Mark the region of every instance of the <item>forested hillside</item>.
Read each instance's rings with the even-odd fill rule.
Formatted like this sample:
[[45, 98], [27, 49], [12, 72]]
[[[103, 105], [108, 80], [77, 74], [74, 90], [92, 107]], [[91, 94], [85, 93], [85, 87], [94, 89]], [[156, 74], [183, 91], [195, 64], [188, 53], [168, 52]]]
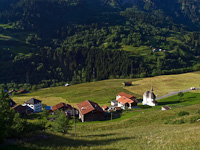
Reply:
[[0, 0], [0, 83], [7, 83], [11, 82], [37, 84], [44, 82], [49, 85], [56, 82], [66, 81], [75, 83], [112, 78], [126, 78], [152, 76], [163, 74], [169, 74], [186, 72], [200, 69], [200, 48], [200, 31], [199, 33], [200, 26], [199, 22], [200, 14], [200, 3], [195, 0], [169, 0], [167, 1], [155, 0], [60, 0]]

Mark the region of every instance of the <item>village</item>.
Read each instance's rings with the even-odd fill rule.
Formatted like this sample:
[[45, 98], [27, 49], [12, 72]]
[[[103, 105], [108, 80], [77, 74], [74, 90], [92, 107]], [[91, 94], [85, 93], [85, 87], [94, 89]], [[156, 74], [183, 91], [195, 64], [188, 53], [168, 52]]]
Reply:
[[[145, 91], [143, 95], [143, 100], [139, 102], [136, 97], [127, 93], [123, 92], [116, 94], [116, 99], [111, 101], [110, 102], [110, 106], [104, 106], [100, 107], [98, 103], [88, 100], [83, 101], [77, 104], [77, 107], [72, 106], [69, 104], [62, 102], [52, 106], [43, 106], [42, 101], [37, 99], [33, 98], [24, 102], [24, 104], [15, 105], [17, 104], [13, 100], [12, 99], [10, 103], [11, 109], [14, 109], [16, 113], [19, 113], [21, 117], [25, 116], [30, 114], [39, 113], [43, 111], [47, 111], [52, 115], [53, 115], [58, 111], [63, 111], [68, 118], [77, 117], [81, 122], [98, 121], [108, 120], [118, 118], [122, 115], [123, 110], [135, 109], [140, 108], [137, 103], [142, 103], [142, 105], [152, 106], [156, 106], [159, 104], [156, 100], [156, 96], [153, 91], [153, 87], [152, 85], [150, 91]], [[168, 106], [164, 106], [160, 108], [162, 109], [160, 110], [165, 110], [172, 109]], [[124, 82], [124, 86], [131, 86], [132, 82]], [[53, 118], [49, 118], [50, 121], [53, 121], [57, 119], [52, 117]], [[9, 95], [12, 92], [8, 91]], [[21, 89], [20, 92], [22, 91]]]

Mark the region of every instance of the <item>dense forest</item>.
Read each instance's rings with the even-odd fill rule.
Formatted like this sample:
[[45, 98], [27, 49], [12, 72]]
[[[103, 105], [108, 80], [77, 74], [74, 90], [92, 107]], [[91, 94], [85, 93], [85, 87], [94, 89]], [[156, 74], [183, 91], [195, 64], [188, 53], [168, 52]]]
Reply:
[[199, 33], [200, 25], [199, 21], [200, 17], [200, 3], [196, 0], [169, 0], [165, 1], [159, 0], [62, 0], [0, 0], [0, 83], [5, 84], [5, 83], [40, 84], [42, 83], [44, 87], [52, 85], [55, 86], [59, 82], [69, 82], [76, 83], [113, 78], [128, 78], [152, 76], [167, 74], [181, 73], [200, 69], [200, 31]]

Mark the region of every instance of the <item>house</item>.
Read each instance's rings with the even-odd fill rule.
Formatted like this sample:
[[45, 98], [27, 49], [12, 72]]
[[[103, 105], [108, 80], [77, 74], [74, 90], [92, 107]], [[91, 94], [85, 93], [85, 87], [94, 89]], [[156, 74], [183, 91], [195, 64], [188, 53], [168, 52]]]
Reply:
[[75, 111], [75, 115], [78, 115], [78, 113], [77, 109], [74, 108], [70, 105], [66, 103], [60, 102], [62, 103], [55, 104], [57, 105], [52, 106], [52, 112], [57, 111], [55, 110], [60, 110], [64, 111], [67, 116], [69, 116], [69, 117], [74, 115], [74, 111]]
[[19, 105], [16, 105], [10, 109], [14, 109], [16, 113], [19, 113], [21, 115], [19, 116], [24, 116], [28, 114], [28, 108], [25, 106]]
[[111, 106], [118, 106], [118, 101], [114, 100], [111, 101]]
[[132, 82], [124, 82], [123, 85], [126, 86], [132, 86]]
[[110, 108], [108, 106], [104, 106], [102, 107], [103, 111], [106, 111]]
[[159, 104], [157, 103], [155, 94], [153, 92], [153, 85], [150, 91], [146, 91], [143, 95], [143, 102], [142, 100], [143, 105], [155, 106]]
[[168, 110], [172, 108], [168, 106], [164, 106], [160, 108], [162, 109], [160, 110]]
[[70, 86], [70, 84], [68, 83], [66, 83], [65, 86], [66, 87]]
[[124, 92], [121, 92], [116, 95], [116, 100], [117, 100], [122, 97], [125, 97], [129, 99], [136, 100], [136, 97], [133, 96]]
[[25, 106], [27, 106], [31, 108], [33, 111], [34, 112], [41, 112], [42, 110], [42, 102], [41, 101], [34, 98], [29, 99], [31, 100], [25, 101], [26, 102], [22, 105]]
[[115, 108], [115, 106], [110, 106], [107, 111], [110, 112], [116, 111], [114, 110]]
[[82, 102], [77, 104], [79, 112], [79, 120], [80, 118], [82, 122], [93, 121], [97, 121], [104, 120], [105, 114], [101, 107], [96, 103], [88, 100], [86, 100]]
[[123, 109], [128, 109], [126, 108], [130, 109], [135, 106], [137, 106], [137, 100], [133, 100], [123, 96], [121, 97], [117, 100], [118, 102], [118, 107], [121, 107]]
[[122, 92], [121, 92], [116, 95], [116, 99], [118, 103], [118, 105], [117, 106], [122, 108], [123, 109], [129, 108], [130, 109], [135, 106], [137, 106], [138, 101], [137, 101], [136, 97], [133, 96], [129, 94]]
[[28, 93], [28, 91], [24, 89], [21, 89], [17, 92], [20, 94]]

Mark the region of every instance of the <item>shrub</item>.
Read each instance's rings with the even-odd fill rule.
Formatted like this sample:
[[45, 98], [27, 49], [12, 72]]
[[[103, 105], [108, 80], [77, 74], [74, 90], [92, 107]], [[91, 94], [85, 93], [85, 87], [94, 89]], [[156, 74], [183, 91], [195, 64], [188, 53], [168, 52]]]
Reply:
[[168, 120], [163, 123], [167, 124], [181, 124], [185, 123], [184, 119], [182, 118], [183, 119], [173, 120]]
[[198, 109], [197, 114], [200, 114], [200, 110], [199, 111]]
[[177, 120], [173, 123], [176, 124], [180, 124], [185, 123], [184, 119], [180, 119], [178, 120]]
[[195, 123], [200, 117], [198, 116], [193, 116], [189, 119], [189, 123]]
[[184, 111], [180, 111], [178, 114], [179, 118], [181, 116], [189, 115], [189, 112]]

